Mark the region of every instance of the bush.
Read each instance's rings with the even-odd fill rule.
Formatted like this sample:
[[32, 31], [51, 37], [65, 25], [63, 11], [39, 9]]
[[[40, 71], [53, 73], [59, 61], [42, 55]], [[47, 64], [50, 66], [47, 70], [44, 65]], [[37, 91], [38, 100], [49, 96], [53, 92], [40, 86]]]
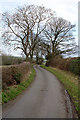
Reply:
[[8, 89], [7, 88], [7, 84], [5, 83], [3, 83], [2, 88], [4, 90]]
[[[26, 89], [31, 83], [34, 79], [35, 75], [35, 71], [33, 67], [32, 66], [31, 72], [28, 77], [29, 78], [24, 79], [26, 80], [22, 82], [18, 85], [16, 86], [18, 87], [14, 87], [12, 86], [8, 87], [8, 88], [7, 92], [6, 90], [2, 92], [2, 103], [6, 103], [11, 100], [15, 98], [15, 97], [21, 93], [22, 93], [22, 91]], [[18, 73], [18, 75], [19, 75], [19, 74]]]
[[80, 75], [80, 58], [69, 58], [65, 59], [59, 56], [57, 56], [47, 61], [46, 66], [50, 66], [61, 69], [62, 70], [69, 71], [77, 75]]
[[18, 85], [21, 81], [22, 77], [22, 75], [18, 69], [19, 68], [17, 68], [14, 66], [10, 67], [12, 68], [12, 76], [13, 78], [16, 82]]
[[48, 67], [50, 65], [50, 61], [48, 60], [45, 65]]
[[[28, 77], [28, 75], [31, 70], [31, 66], [29, 62], [24, 62], [24, 63], [17, 65], [9, 66], [5, 67], [7, 66], [3, 67], [2, 68], [2, 81], [3, 85], [4, 85], [5, 82], [7, 86], [9, 86], [21, 83], [25, 78], [27, 75]], [[6, 86], [4, 86], [2, 86], [4, 87]]]
[[20, 84], [22, 76], [21, 73], [17, 72], [17, 73], [13, 75], [15, 76], [13, 76], [15, 81], [16, 81], [17, 84]]
[[72, 60], [69, 67], [69, 70], [75, 74], [80, 75], [80, 58], [78, 59]]

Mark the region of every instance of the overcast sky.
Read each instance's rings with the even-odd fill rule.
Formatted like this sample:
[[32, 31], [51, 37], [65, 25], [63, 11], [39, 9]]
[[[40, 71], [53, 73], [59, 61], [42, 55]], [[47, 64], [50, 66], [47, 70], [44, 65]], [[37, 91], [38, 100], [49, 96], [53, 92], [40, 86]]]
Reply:
[[19, 6], [23, 6], [25, 4], [31, 4], [42, 5], [42, 3], [45, 7], [50, 8], [56, 12], [58, 16], [59, 16], [71, 21], [72, 23], [76, 23], [77, 21], [78, 6], [78, 1], [80, 0], [0, 0], [0, 11], [3, 12], [8, 11], [6, 10], [10, 11], [14, 11], [16, 7], [17, 8]]
[[[42, 5], [42, 3], [45, 7], [50, 8], [54, 11], [56, 12], [57, 16], [63, 17], [64, 19], [69, 20], [72, 24], [76, 24], [77, 26], [78, 23], [78, 1], [80, 0], [0, 0], [0, 11], [1, 13], [7, 11], [14, 12], [15, 11], [15, 7], [16, 8], [19, 6], [23, 6], [25, 4], [31, 5], [29, 4]], [[76, 31], [77, 29], [77, 28], [76, 26]], [[76, 38], [77, 40], [77, 37]]]

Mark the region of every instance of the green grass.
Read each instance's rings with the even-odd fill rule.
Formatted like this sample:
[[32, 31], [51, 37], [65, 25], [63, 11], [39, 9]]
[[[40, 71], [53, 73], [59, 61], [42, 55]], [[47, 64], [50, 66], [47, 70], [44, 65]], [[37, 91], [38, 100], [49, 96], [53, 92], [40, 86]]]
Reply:
[[64, 87], [68, 92], [76, 108], [76, 109], [79, 113], [80, 115], [80, 110], [79, 106], [78, 102], [79, 104], [78, 93], [78, 76], [75, 75], [69, 72], [63, 71], [59, 69], [50, 67], [47, 67], [43, 65], [41, 65], [41, 67], [49, 71], [55, 75], [61, 82], [64, 86]]
[[2, 102], [2, 93], [0, 91], [0, 105]]
[[9, 87], [8, 90], [3, 91], [2, 94], [2, 103], [6, 103], [11, 100], [13, 99], [21, 93], [22, 93], [22, 91], [26, 89], [27, 87], [28, 89], [28, 87], [32, 82], [34, 79], [35, 75], [35, 71], [33, 67], [32, 66], [32, 70], [27, 80], [26, 80], [19, 84], [16, 88], [13, 86]]

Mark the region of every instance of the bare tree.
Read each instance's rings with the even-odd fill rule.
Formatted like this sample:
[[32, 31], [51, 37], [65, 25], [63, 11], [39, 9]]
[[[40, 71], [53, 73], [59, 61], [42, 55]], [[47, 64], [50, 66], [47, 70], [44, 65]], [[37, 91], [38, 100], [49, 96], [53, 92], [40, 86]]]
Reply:
[[46, 8], [42, 6], [29, 5], [25, 5], [21, 8], [18, 8], [12, 15], [8, 13], [7, 12], [3, 14], [3, 21], [5, 22], [5, 26], [2, 37], [4, 38], [4, 43], [9, 44], [13, 44], [15, 49], [21, 49], [26, 56], [26, 60], [29, 56], [32, 59], [35, 54], [38, 57], [41, 53], [41, 58], [44, 54], [44, 56], [49, 55], [47, 56], [51, 55], [54, 56], [62, 54], [70, 53], [70, 55], [73, 50], [74, 52], [75, 47], [73, 31], [75, 27], [75, 25], [72, 25], [69, 21], [62, 19], [64, 18], [55, 17], [55, 14], [50, 10], [52, 9], [46, 9]]
[[60, 55], [61, 54], [65, 54], [69, 52], [72, 52], [74, 49], [75, 45], [74, 38], [75, 40], [73, 33], [73, 32], [75, 25], [72, 25], [69, 21], [62, 19], [64, 18], [60, 18], [54, 17], [56, 18], [53, 18], [49, 21], [47, 26], [45, 30], [44, 31], [45, 36], [47, 40], [47, 41], [51, 43], [51, 45], [52, 51], [51, 49], [52, 56]]
[[53, 15], [52, 11], [49, 9], [47, 9], [42, 6], [43, 7], [39, 6], [32, 5], [26, 6], [26, 5], [22, 8], [18, 8], [15, 13], [11, 15], [8, 13], [4, 13], [3, 15], [3, 19], [5, 22], [6, 28], [2, 36], [3, 37], [5, 38], [5, 43], [10, 44], [14, 44], [15, 49], [21, 49], [24, 53], [26, 56], [27, 59], [30, 55], [30, 57], [33, 58], [33, 55], [35, 47], [39, 41], [39, 39], [38, 38], [42, 31], [44, 31], [45, 28], [47, 23]]

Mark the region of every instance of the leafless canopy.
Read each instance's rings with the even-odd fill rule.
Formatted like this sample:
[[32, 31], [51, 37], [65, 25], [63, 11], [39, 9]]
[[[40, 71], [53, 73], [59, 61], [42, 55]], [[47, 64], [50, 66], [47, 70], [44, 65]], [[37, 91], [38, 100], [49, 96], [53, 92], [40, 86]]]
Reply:
[[47, 9], [43, 6], [28, 5], [24, 5], [22, 8], [18, 8], [15, 13], [12, 14], [12, 15], [6, 12], [7, 13], [3, 13], [3, 19], [5, 23], [5, 29], [2, 36], [4, 38], [4, 42], [7, 44], [14, 44], [15, 49], [21, 49], [24, 53], [26, 56], [26, 58], [31, 57], [32, 60], [34, 54], [38, 52], [39, 53], [40, 51], [43, 56], [43, 54], [45, 55], [50, 53], [51, 52], [54, 56], [60, 54], [68, 52], [72, 50], [73, 48], [74, 42], [72, 41], [74, 38], [72, 32], [72, 31], [75, 26], [76, 25], [71, 25], [71, 23], [66, 20], [65, 20], [62, 18], [55, 17], [54, 11], [53, 13], [51, 10], [52, 9]]

